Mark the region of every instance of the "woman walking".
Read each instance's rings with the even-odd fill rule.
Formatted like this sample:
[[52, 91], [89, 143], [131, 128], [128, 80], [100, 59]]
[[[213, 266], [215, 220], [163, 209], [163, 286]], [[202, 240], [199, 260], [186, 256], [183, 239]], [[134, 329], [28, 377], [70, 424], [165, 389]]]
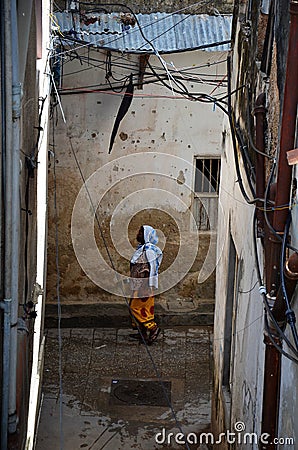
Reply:
[[161, 330], [155, 322], [154, 313], [154, 289], [158, 289], [158, 273], [162, 258], [162, 251], [157, 247], [158, 239], [157, 234], [155, 229], [147, 225], [140, 226], [137, 236], [137, 240], [139, 244], [130, 262], [130, 268], [132, 295], [130, 302], [130, 307], [133, 318], [132, 325], [135, 330], [137, 327], [143, 336], [138, 336], [146, 341], [150, 345], [156, 340]]

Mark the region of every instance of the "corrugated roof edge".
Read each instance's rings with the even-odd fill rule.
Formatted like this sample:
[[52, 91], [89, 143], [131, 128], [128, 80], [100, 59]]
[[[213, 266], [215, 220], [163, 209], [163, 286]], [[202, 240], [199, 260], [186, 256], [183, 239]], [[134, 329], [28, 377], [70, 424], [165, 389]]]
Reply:
[[[59, 31], [65, 34], [65, 40], [78, 41], [94, 47], [124, 53], [135, 53], [139, 54], [146, 53], [176, 53], [202, 49], [209, 51], [228, 51], [230, 47], [230, 42], [232, 15], [222, 15], [218, 16], [177, 14], [155, 13], [145, 15], [139, 14], [136, 17], [145, 37], [144, 38], [137, 25], [123, 24], [120, 13], [104, 14], [88, 14], [81, 16], [64, 12], [55, 14]], [[91, 18], [97, 19], [90, 22]]]

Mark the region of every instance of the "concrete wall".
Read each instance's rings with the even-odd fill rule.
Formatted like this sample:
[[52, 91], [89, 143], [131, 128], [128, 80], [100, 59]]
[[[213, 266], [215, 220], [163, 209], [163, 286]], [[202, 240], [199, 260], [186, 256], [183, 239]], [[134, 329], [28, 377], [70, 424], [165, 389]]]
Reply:
[[[39, 73], [37, 69], [37, 46], [36, 13], [38, 2], [32, 6], [32, 2], [29, 0], [16, 5], [18, 18], [16, 31], [13, 35], [14, 43], [19, 42], [18, 56], [15, 48], [15, 57], [12, 61], [13, 67], [19, 69], [17, 76], [21, 87], [20, 106], [20, 120], [13, 117], [15, 130], [20, 139], [14, 139], [18, 148], [11, 148], [11, 127], [7, 127], [6, 133], [5, 148], [0, 148], [4, 163], [1, 173], [2, 190], [6, 181], [17, 180], [18, 184], [16, 188], [20, 195], [19, 202], [15, 202], [12, 206], [19, 215], [20, 223], [17, 238], [19, 242], [19, 252], [14, 245], [15, 264], [18, 264], [18, 289], [11, 302], [13, 313], [10, 317], [11, 325], [11, 336], [4, 335], [2, 311], [0, 320], [1, 324], [0, 346], [1, 350], [1, 369], [0, 382], [2, 391], [2, 381], [3, 356], [7, 358], [4, 362], [9, 370], [9, 411], [3, 401], [2, 424], [5, 425], [5, 415], [10, 414], [8, 438], [3, 432], [1, 442], [1, 448], [25, 448], [26, 435], [28, 430], [28, 416], [32, 410], [32, 399], [29, 393], [32, 383], [31, 375], [36, 367], [41, 368], [43, 356], [38, 351], [43, 331], [43, 309], [36, 286], [37, 282], [44, 286], [37, 274], [45, 271], [45, 260], [38, 260], [38, 246], [45, 256], [46, 246], [46, 216], [40, 214], [37, 199], [40, 194], [37, 187], [37, 179], [46, 164], [48, 151], [46, 126], [48, 117], [48, 108], [44, 107], [39, 121], [41, 99], [49, 96], [49, 89], [41, 89], [44, 80], [49, 78], [45, 75], [47, 56], [46, 47], [49, 48], [49, 26], [43, 31], [47, 43], [44, 47], [44, 63]], [[4, 257], [4, 249], [9, 247], [13, 238], [11, 230], [2, 231], [5, 214], [9, 215], [11, 204], [3, 205], [3, 189], [1, 195], [1, 302], [8, 291], [9, 277], [17, 268], [10, 267]], [[4, 94], [8, 91], [7, 102], [2, 107], [1, 114], [6, 114], [9, 124], [11, 112], [10, 100], [12, 85], [11, 75], [8, 69], [5, 79]], [[17, 171], [19, 171], [19, 181], [10, 175], [5, 153], [13, 151], [17, 158]], [[38, 408], [37, 401], [33, 415], [30, 444], [26, 449], [32, 449]], [[49, 2], [43, 1], [43, 10], [47, 12], [43, 19], [49, 24]], [[4, 354], [3, 337], [10, 348], [10, 355]], [[42, 192], [46, 192], [46, 172], [43, 172]], [[3, 280], [4, 266], [6, 273], [6, 291], [3, 295]], [[8, 36], [5, 29], [5, 42], [9, 42], [11, 37], [10, 30]], [[35, 383], [36, 399], [39, 394], [39, 383]], [[17, 99], [15, 98], [14, 112], [18, 111]], [[14, 219], [13, 230], [18, 226], [18, 220]], [[4, 62], [8, 67], [10, 58], [6, 57]], [[45, 210], [46, 196], [43, 197], [43, 209]], [[35, 322], [34, 315], [37, 310], [38, 317]], [[5, 10], [9, 18], [10, 9]], [[6, 384], [3, 392], [8, 392]], [[44, 146], [41, 152], [41, 141]], [[37, 335], [38, 339], [33, 343]]]
[[[207, 261], [201, 278], [206, 282], [198, 285], [197, 278], [208, 251], [210, 238], [208, 234], [199, 239], [196, 233], [192, 232], [191, 214], [194, 182], [194, 155], [220, 155], [223, 113], [213, 105], [185, 100], [164, 87], [145, 83], [142, 89], [136, 90], [130, 109], [120, 125], [111, 154], [107, 154], [113, 124], [123, 96], [110, 91], [106, 93], [96, 92], [73, 95], [61, 95], [63, 109], [66, 119], [65, 125], [58, 111], [59, 120], [54, 130], [60, 253], [61, 297], [63, 302], [97, 302], [99, 298], [109, 300], [110, 296], [106, 291], [119, 295], [119, 287], [109, 270], [100, 259], [98, 248], [104, 260], [108, 259], [97, 225], [94, 226], [95, 242], [93, 236], [92, 207], [82, 183], [82, 179], [72, 152], [73, 148], [84, 176], [88, 183], [94, 205], [98, 208], [98, 217], [108, 246], [120, 276], [126, 277], [129, 270], [129, 260], [136, 244], [135, 237], [138, 227], [145, 222], [151, 224], [160, 230], [161, 246], [165, 246], [162, 270], [170, 269], [161, 278], [161, 290], [168, 289], [170, 280], [173, 285], [181, 279], [175, 290], [165, 294], [174, 298], [212, 298], [214, 294], [214, 261], [215, 238], [211, 239], [211, 254]], [[106, 84], [104, 71], [73, 60], [63, 65], [63, 89]], [[55, 242], [54, 230], [55, 214], [53, 207], [54, 184], [53, 177], [53, 158], [49, 170], [49, 199], [48, 302], [55, 302], [56, 297]], [[196, 51], [196, 52], [165, 56], [165, 61], [179, 68], [207, 64], [226, 59], [223, 53]], [[123, 72], [120, 65], [137, 63], [137, 57], [113, 55], [112, 65], [117, 59], [118, 67], [112, 66], [117, 77], [130, 74], [130, 68]], [[220, 81], [227, 70], [223, 61], [221, 64], [202, 68], [203, 73], [213, 73], [216, 80]], [[210, 93], [216, 86], [185, 82], [190, 90]], [[106, 56], [102, 53], [90, 50], [90, 57], [97, 57], [100, 66]], [[154, 56], [149, 59], [153, 66], [160, 66], [160, 62]], [[199, 250], [192, 263], [188, 255], [192, 253], [194, 248]], [[181, 249], [175, 265], [171, 265]], [[103, 279], [109, 282], [103, 289]], [[225, 92], [219, 87], [215, 93]], [[74, 208], [80, 189], [80, 195]]]
[[[235, 424], [239, 421], [244, 422], [246, 431], [259, 433], [261, 423], [262, 373], [264, 354], [264, 347], [262, 343], [263, 325], [263, 307], [256, 283], [257, 279], [253, 253], [253, 217], [254, 207], [246, 204], [240, 192], [235, 171], [229, 126], [226, 131], [226, 144], [223, 151], [220, 196], [221, 207], [219, 211], [218, 245], [217, 249], [219, 260], [216, 271], [216, 304], [214, 328], [214, 368], [213, 432], [216, 436], [228, 430], [235, 432]], [[226, 349], [225, 344], [228, 335], [231, 335], [231, 361], [230, 378], [228, 383], [223, 383], [223, 375], [225, 354]], [[235, 245], [236, 253], [235, 285], [234, 298], [229, 290], [228, 283], [233, 275], [229, 273], [231, 260], [230, 249], [231, 239]], [[232, 303], [232, 314], [231, 327], [225, 330], [227, 303]], [[252, 447], [241, 445], [236, 448], [258, 449], [257, 445]], [[217, 448], [223, 449], [228, 447], [222, 442]]]
[[[143, 13], [143, 14], [155, 12], [171, 12], [183, 10], [184, 13], [196, 14], [207, 13], [211, 14], [219, 11], [222, 13], [231, 13], [233, 9], [233, 1], [231, 0], [226, 1], [216, 0], [201, 5], [199, 4], [195, 4], [190, 0], [183, 0], [183, 2], [173, 2], [169, 0], [153, 0], [145, 2], [139, 1], [134, 2], [126, 0], [125, 5], [131, 8], [136, 13]], [[55, 3], [63, 9], [67, 7], [67, 1], [59, 0]], [[105, 3], [105, 8], [108, 8], [107, 4], [116, 2], [111, 1], [105, 2], [92, 2], [91, 0], [90, 4], [92, 8], [92, 3]], [[120, 8], [113, 5], [113, 10]]]

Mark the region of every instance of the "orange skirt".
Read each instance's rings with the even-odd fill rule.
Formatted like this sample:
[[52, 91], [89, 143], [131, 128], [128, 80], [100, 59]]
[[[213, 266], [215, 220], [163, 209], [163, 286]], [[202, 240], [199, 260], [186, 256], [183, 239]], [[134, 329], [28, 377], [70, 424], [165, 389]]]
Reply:
[[152, 330], [157, 326], [154, 320], [154, 296], [152, 295], [146, 298], [138, 298], [138, 291], [134, 291], [132, 297], [130, 301], [130, 308], [135, 320], [132, 321], [133, 328], [136, 328], [136, 321], [140, 325], [148, 330]]

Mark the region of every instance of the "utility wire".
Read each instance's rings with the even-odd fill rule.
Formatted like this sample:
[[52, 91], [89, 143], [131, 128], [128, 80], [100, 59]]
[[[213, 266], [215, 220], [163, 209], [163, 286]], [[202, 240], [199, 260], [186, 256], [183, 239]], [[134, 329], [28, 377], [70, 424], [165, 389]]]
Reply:
[[[263, 318], [263, 313], [262, 315], [258, 317], [251, 322], [246, 326], [241, 329], [236, 331], [237, 332], [232, 333], [232, 335], [233, 337], [238, 335], [239, 334], [244, 331], [251, 327], [251, 326], [259, 320]], [[216, 341], [223, 341], [227, 338], [224, 336], [221, 337], [213, 339], [214, 343]], [[239, 290], [238, 292], [240, 292]]]
[[[197, 74], [195, 79], [191, 73], [188, 79], [184, 76], [188, 73], [185, 71], [190, 68], [183, 69], [183, 71], [177, 71], [177, 69], [174, 71], [165, 67], [165, 63], [162, 58], [162, 66], [166, 71], [168, 77], [169, 73], [171, 78], [179, 80], [178, 76], [173, 77], [172, 73], [176, 74], [180, 74], [181, 79], [196, 83], [208, 82], [212, 82], [212, 80], [202, 80], [202, 76], [208, 76], [206, 77], [214, 76], [218, 77], [219, 75], [206, 74], [206, 75], [201, 74]], [[100, 69], [106, 70], [106, 64], [103, 60], [101, 63], [98, 59], [91, 58], [90, 55], [86, 56], [80, 56], [80, 58], [76, 52], [76, 58], [80, 59], [81, 61], [86, 60], [90, 65], [90, 61], [94, 61], [101, 64], [94, 65]], [[128, 61], [129, 63], [128, 67], [131, 73], [133, 67], [138, 71], [138, 66]], [[187, 91], [186, 87], [184, 85], [183, 91], [178, 91], [183, 94]], [[125, 64], [118, 64], [116, 65], [122, 68], [125, 67]], [[218, 80], [214, 80], [214, 83], [218, 84]], [[59, 54], [60, 58], [62, 53], [60, 50]], [[149, 75], [149, 73], [145, 73], [145, 77]], [[210, 63], [209, 66], [215, 64], [215, 63]], [[98, 88], [98, 83], [97, 85], [93, 85]], [[116, 61], [119, 59], [121, 58], [117, 58]], [[81, 70], [86, 70], [85, 68]], [[218, 60], [216, 63], [219, 63]], [[115, 66], [115, 60], [114, 63]], [[153, 67], [153, 65], [150, 66]], [[194, 95], [194, 93], [191, 94]], [[92, 87], [94, 86], [89, 86]], [[221, 95], [223, 94], [218, 94]]]
[[235, 120], [232, 109], [231, 100], [231, 59], [230, 55], [227, 59], [228, 84], [228, 113], [227, 113], [229, 120], [231, 132], [232, 141], [234, 154], [234, 159], [237, 177], [237, 181], [238, 181], [241, 192], [245, 200], [249, 204], [253, 204], [260, 199], [256, 199], [254, 193], [252, 193], [254, 198], [250, 199], [249, 195], [247, 194], [245, 189], [243, 183], [242, 177], [239, 165], [237, 150], [237, 143], [236, 139], [235, 126], [234, 122]]
[[55, 130], [54, 117], [53, 120], [53, 141], [54, 163], [53, 174], [54, 172], [54, 200], [55, 222], [55, 239], [56, 261], [56, 271], [57, 275], [56, 280], [57, 310], [58, 320], [58, 335], [59, 357], [59, 416], [60, 446], [60, 450], [63, 450], [64, 446], [63, 421], [63, 390], [62, 367], [62, 346], [61, 323], [61, 310], [60, 287], [60, 279], [59, 256], [59, 243], [58, 220], [57, 193], [57, 186], [56, 165], [55, 142]]
[[269, 314], [271, 322], [279, 335], [281, 339], [283, 339], [295, 355], [298, 358], [298, 352], [287, 337], [284, 332], [280, 327], [275, 318], [273, 314], [267, 298], [266, 291], [262, 278], [259, 262], [258, 255], [257, 245], [256, 228], [256, 209], [255, 211], [253, 225], [253, 246], [254, 252], [255, 262], [259, 284], [259, 289], [261, 297], [262, 296], [265, 308], [266, 313]]
[[[143, 28], [141, 26], [136, 15], [132, 9], [128, 6], [120, 3], [111, 3], [109, 4], [101, 3], [101, 7], [104, 6], [114, 6], [121, 7], [128, 10], [133, 16], [138, 26], [141, 35], [147, 44], [152, 48], [153, 52], [159, 59], [162, 65], [166, 71], [169, 77], [170, 85], [171, 81], [179, 87], [178, 83], [177, 85], [177, 80], [175, 80], [169, 72], [167, 68], [166, 64], [164, 60], [160, 55], [158, 51], [155, 47], [153, 43], [147, 38], [143, 31], [144, 26]], [[182, 85], [184, 92], [187, 91], [185, 86], [180, 81], [180, 85]], [[80, 2], [80, 4], [85, 4], [85, 2]], [[150, 67], [149, 60], [148, 62], [148, 66]], [[213, 43], [210, 45], [212, 46], [215, 44]], [[171, 85], [171, 90], [174, 90], [173, 89]]]
[[291, 355], [283, 350], [276, 342], [273, 336], [272, 335], [268, 321], [267, 314], [265, 316], [265, 326], [267, 334], [270, 340], [273, 345], [278, 351], [280, 353], [288, 359], [298, 365], [298, 359], [295, 358]]
[[284, 232], [282, 243], [280, 263], [280, 273], [282, 290], [287, 309], [285, 314], [287, 321], [290, 326], [295, 344], [298, 351], [298, 337], [296, 325], [295, 326], [296, 320], [295, 313], [291, 307], [286, 288], [285, 281], [284, 269], [285, 261], [286, 245], [290, 227], [291, 221], [291, 212], [289, 211], [287, 220]]
[[258, 283], [258, 279], [253, 286], [248, 290], [245, 290], [241, 291], [243, 290], [238, 290], [239, 293], [246, 294], [252, 292]]
[[[71, 137], [69, 137], [70, 147], [85, 188], [90, 202], [99, 231], [106, 250], [107, 255], [110, 262], [111, 266], [114, 271], [116, 278], [119, 278], [116, 268], [114, 263], [106, 240], [98, 217], [97, 212], [93, 203], [92, 198], [90, 193], [76, 154], [73, 147]], [[175, 412], [171, 402], [166, 391], [162, 378], [158, 370], [148, 346], [139, 326], [137, 322], [136, 324], [139, 334], [142, 339], [145, 346], [146, 350], [155, 372], [158, 380], [162, 388], [164, 395], [176, 424], [177, 427], [181, 432], [184, 436], [181, 426], [178, 421], [177, 416]], [[130, 316], [133, 320], [134, 317], [127, 298], [124, 291], [122, 283], [120, 279], [120, 284], [122, 291], [123, 299], [124, 297]], [[185, 443], [185, 447], [190, 450], [189, 444]]]
[[[138, 63], [130, 60], [126, 54], [118, 56], [113, 55], [112, 64], [114, 66], [122, 68], [127, 68], [131, 72], [133, 68], [138, 69], [139, 67]], [[104, 68], [105, 62], [96, 58], [91, 58], [90, 56], [86, 56], [80, 55], [80, 57], [84, 62], [84, 60], [90, 64], [90, 61], [98, 63], [98, 65], [90, 66], [90, 67], [63, 74], [63, 78], [86, 70], [91, 70], [93, 67], [98, 68]], [[191, 75], [195, 69], [196, 70], [214, 66], [221, 64], [227, 60], [220, 60], [204, 64], [192, 66], [181, 68], [178, 72], [182, 74], [185, 73]], [[90, 51], [95, 52], [101, 54], [102, 56], [106, 56], [106, 51], [98, 49], [91, 48]], [[210, 74], [201, 74], [197, 74], [197, 76], [210, 76]], [[61, 57], [63, 56], [63, 52], [60, 52], [59, 56]], [[161, 66], [156, 66], [155, 69], [157, 70]], [[65, 64], [69, 61], [66, 61], [62, 64]], [[214, 74], [216, 76], [220, 76], [222, 75]], [[79, 59], [79, 56], [74, 57]], [[125, 60], [127, 63], [126, 65], [124, 62]], [[120, 63], [116, 62], [120, 60]], [[70, 60], [75, 59], [71, 58]]]

